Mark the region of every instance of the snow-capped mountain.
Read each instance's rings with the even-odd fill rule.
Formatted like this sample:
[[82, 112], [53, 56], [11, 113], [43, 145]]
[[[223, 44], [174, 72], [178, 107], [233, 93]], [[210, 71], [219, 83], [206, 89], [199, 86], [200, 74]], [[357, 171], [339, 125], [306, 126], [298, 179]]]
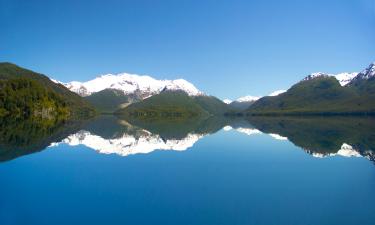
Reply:
[[281, 94], [286, 92], [288, 90], [279, 90], [275, 91], [269, 94], [268, 96], [277, 96]]
[[341, 86], [344, 86], [351, 82], [358, 74], [357, 72], [349, 73], [341, 73], [334, 75], [336, 74], [331, 74], [320, 72], [316, 72], [318, 73], [313, 73], [305, 77], [302, 81], [305, 81], [317, 78], [318, 77], [335, 77], [339, 82]]
[[88, 96], [93, 93], [101, 91], [108, 88], [113, 89], [121, 90], [126, 94], [133, 94], [138, 93], [144, 98], [157, 94], [164, 90], [180, 90], [184, 91], [188, 94], [193, 96], [197, 95], [201, 95], [204, 93], [197, 89], [194, 85], [183, 79], [169, 80], [158, 80], [146, 75], [139, 75], [124, 73], [115, 75], [111, 74], [103, 75], [91, 80], [86, 82], [82, 82], [74, 81], [68, 83], [64, 83], [54, 80], [54, 82], [62, 84], [72, 91], [82, 96]]
[[325, 73], [321, 72], [313, 73], [305, 77], [302, 81], [310, 80], [315, 78], [318, 77], [335, 77], [339, 82], [341, 86], [345, 86], [352, 82], [352, 81], [360, 79], [364, 79], [366, 80], [375, 77], [375, 62], [373, 62], [365, 69], [359, 73], [357, 72], [348, 73], [346, 72], [337, 74], [333, 74]]
[[[245, 102], [254, 102], [263, 97], [261, 96], [252, 96], [248, 95], [250, 96], [244, 96], [232, 101], [233, 100], [228, 99], [224, 99], [223, 102], [227, 104], [230, 104], [234, 102], [244, 103]], [[278, 90], [266, 95], [269, 96], [276, 96], [285, 92], [287, 91], [285, 90]]]
[[366, 80], [371, 78], [374, 77], [375, 77], [375, 62], [372, 63], [365, 69], [359, 73], [358, 74], [354, 79], [366, 79]]
[[106, 139], [100, 136], [93, 134], [88, 131], [82, 130], [75, 134], [70, 135], [59, 143], [52, 143], [49, 147], [54, 147], [60, 144], [67, 144], [71, 146], [83, 145], [89, 148], [93, 149], [99, 153], [106, 154], [116, 154], [122, 156], [126, 156], [136, 154], [145, 154], [150, 153], [156, 150], [168, 150], [183, 151], [193, 146], [198, 140], [204, 136], [204, 134], [188, 134], [185, 138], [178, 140], [164, 140], [159, 135], [153, 134], [145, 130], [143, 131], [141, 136], [137, 137], [132, 135], [126, 134], [118, 138]]
[[232, 100], [228, 99], [224, 99], [223, 102], [227, 104], [229, 104], [233, 102]]
[[354, 72], [352, 73], [340, 73], [336, 75], [334, 75], [335, 77], [339, 82], [341, 86], [344, 86], [351, 82], [353, 79], [354, 78], [356, 77], [358, 73]]
[[[322, 72], [318, 72], [307, 75], [302, 81], [306, 81], [314, 79], [320, 77], [332, 77], [336, 78], [339, 82], [341, 86], [345, 86], [347, 85], [351, 82], [355, 80], [362, 79], [368, 79], [374, 77], [375, 77], [375, 62], [373, 62], [365, 69], [361, 72], [360, 73], [356, 72], [350, 72], [352, 73], [345, 72], [337, 74], [331, 74]], [[233, 101], [229, 99], [222, 100], [227, 104], [230, 104], [234, 102], [252, 102], [257, 100], [262, 97], [252, 96], [244, 96]], [[278, 90], [269, 94], [268, 96], [277, 96], [287, 91], [285, 90]]]
[[252, 96], [248, 95], [250, 96], [244, 96], [232, 101], [233, 100], [228, 99], [224, 99], [223, 102], [227, 104], [231, 104], [236, 102], [239, 103], [254, 102], [260, 98], [261, 97], [256, 96]]
[[243, 96], [245, 97], [241, 97], [235, 100], [235, 101], [240, 102], [250, 102], [258, 100], [260, 97], [256, 96]]
[[228, 99], [223, 100], [223, 102], [229, 105], [233, 108], [235, 108], [239, 110], [244, 110], [246, 109], [257, 100], [261, 97], [253, 96], [243, 96], [245, 97], [241, 97], [233, 101], [232, 101]]

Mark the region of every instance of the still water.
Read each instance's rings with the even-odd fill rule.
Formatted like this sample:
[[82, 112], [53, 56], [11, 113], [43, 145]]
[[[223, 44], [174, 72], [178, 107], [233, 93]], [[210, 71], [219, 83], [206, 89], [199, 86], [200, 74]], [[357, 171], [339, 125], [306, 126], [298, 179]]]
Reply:
[[205, 120], [184, 122], [138, 121], [128, 121], [109, 116], [103, 116], [91, 121], [53, 125], [47, 124], [42, 125], [14, 123], [1, 126], [0, 153], [0, 224], [39, 224], [190, 224], [214, 225], [227, 224], [297, 224], [362, 224], [375, 224], [375, 153], [375, 119], [358, 117], [300, 118], [210, 118]]

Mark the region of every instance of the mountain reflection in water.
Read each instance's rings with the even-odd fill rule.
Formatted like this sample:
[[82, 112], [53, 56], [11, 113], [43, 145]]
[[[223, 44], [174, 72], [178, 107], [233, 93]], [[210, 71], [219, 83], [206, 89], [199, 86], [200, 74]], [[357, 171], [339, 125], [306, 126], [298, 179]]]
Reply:
[[83, 122], [60, 122], [45, 124], [38, 123], [34, 121], [19, 121], [8, 123], [1, 121], [1, 129], [2, 135], [0, 141], [0, 161], [7, 161], [28, 154], [40, 151], [48, 147], [52, 148], [63, 144], [71, 146], [83, 145], [100, 153], [107, 154], [114, 154], [125, 156], [142, 153], [150, 153], [156, 150], [168, 150], [183, 151], [189, 149], [199, 140], [220, 130], [227, 131], [234, 131], [249, 135], [257, 135], [266, 134], [280, 141], [289, 141], [315, 157], [343, 156], [348, 157], [365, 157], [371, 161], [375, 161], [375, 155], [373, 151], [375, 147], [375, 119], [371, 117], [252, 117], [248, 118], [214, 117], [188, 121], [139, 121], [135, 120], [129, 121], [112, 116], [102, 116], [92, 120]]

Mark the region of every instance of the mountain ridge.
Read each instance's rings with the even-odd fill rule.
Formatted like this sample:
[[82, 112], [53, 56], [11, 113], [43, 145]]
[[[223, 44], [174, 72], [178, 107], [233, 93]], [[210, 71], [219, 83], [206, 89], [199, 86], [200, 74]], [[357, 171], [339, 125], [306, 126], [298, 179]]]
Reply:
[[142, 99], [146, 98], [159, 93], [165, 90], [180, 90], [184, 91], [190, 95], [194, 96], [201, 95], [205, 94], [199, 90], [191, 83], [183, 79], [167, 80], [159, 80], [147, 75], [141, 75], [125, 73], [115, 74], [108, 74], [99, 76], [91, 80], [85, 82], [73, 81], [65, 83], [55, 80], [54, 81], [61, 84], [65, 86], [70, 90], [84, 97], [85, 97], [108, 88], [120, 90], [127, 94], [141, 93]]
[[323, 73], [314, 73], [309, 75], [294, 85], [285, 92], [277, 96], [269, 97], [263, 97], [250, 106], [245, 112], [249, 115], [263, 115], [267, 114], [271, 115], [280, 114], [359, 114], [375, 114], [375, 64], [371, 63], [366, 69], [354, 76], [354, 73], [345, 75], [343, 80], [338, 80], [336, 76]]

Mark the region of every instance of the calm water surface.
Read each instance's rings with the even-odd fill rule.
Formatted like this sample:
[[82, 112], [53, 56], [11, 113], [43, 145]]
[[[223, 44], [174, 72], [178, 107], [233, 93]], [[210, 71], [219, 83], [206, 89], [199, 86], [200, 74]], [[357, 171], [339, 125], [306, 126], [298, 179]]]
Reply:
[[375, 124], [372, 118], [256, 118], [247, 120], [220, 118], [185, 124], [156, 122], [131, 122], [111, 117], [102, 117], [86, 123], [62, 125], [58, 128], [48, 127], [48, 136], [39, 129], [29, 128], [25, 134], [10, 134], [1, 138], [0, 165], [0, 224], [139, 224], [215, 224], [299, 224], [375, 224], [375, 167], [374, 162]]

